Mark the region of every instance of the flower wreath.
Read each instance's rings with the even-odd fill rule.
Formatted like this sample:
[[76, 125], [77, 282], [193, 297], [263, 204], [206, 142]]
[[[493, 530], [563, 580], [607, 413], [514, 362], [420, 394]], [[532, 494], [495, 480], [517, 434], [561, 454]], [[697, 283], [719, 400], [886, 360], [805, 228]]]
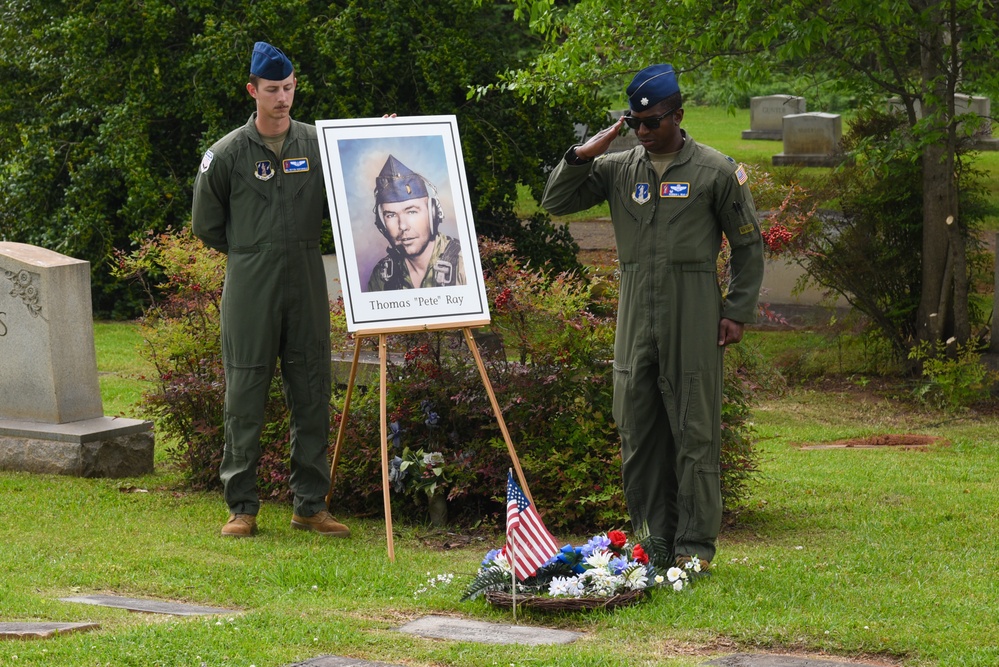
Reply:
[[[517, 584], [517, 595], [569, 599], [608, 599], [629, 593], [635, 600], [648, 589], [667, 586], [676, 591], [684, 591], [696, 578], [706, 573], [696, 555], [679, 566], [669, 563], [670, 550], [661, 539], [648, 537], [639, 543], [631, 543], [624, 531], [612, 530], [594, 536], [584, 545], [574, 547], [569, 543], [539, 568], [536, 574]], [[475, 578], [466, 590], [462, 600], [474, 599], [482, 594], [493, 592], [511, 593], [513, 589], [512, 570], [504, 547], [487, 553]]]

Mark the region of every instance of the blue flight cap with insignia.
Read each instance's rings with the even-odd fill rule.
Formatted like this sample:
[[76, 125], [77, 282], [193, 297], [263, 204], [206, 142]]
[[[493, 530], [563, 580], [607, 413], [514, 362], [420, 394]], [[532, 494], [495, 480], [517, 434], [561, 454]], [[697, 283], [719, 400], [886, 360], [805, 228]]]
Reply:
[[294, 71], [292, 63], [282, 51], [268, 43], [260, 41], [255, 43], [251, 59], [250, 74], [266, 80], [281, 81], [289, 77]]
[[632, 111], [640, 111], [652, 108], [655, 104], [680, 91], [672, 64], [656, 64], [643, 69], [636, 74], [626, 91]]
[[376, 205], [386, 203], [394, 203], [429, 196], [425, 181], [421, 176], [412, 171], [390, 154], [376, 180], [375, 193]]

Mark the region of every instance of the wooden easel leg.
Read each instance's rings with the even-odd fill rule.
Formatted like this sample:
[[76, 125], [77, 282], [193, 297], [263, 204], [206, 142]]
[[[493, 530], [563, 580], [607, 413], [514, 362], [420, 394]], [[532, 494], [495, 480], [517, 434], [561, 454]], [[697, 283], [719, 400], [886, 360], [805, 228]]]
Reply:
[[499, 405], [482, 359], [472, 334], [471, 328], [465, 326], [463, 329], [466, 341], [474, 358], [491, 403], [493, 410], [506, 444], [521, 488], [529, 500], [533, 505], [533, 499], [526, 480]]
[[387, 334], [379, 334], [380, 388], [380, 424], [383, 498], [385, 515], [387, 547], [390, 561], [395, 562], [390, 496], [388, 448], [387, 409]]
[[333, 460], [331, 464], [330, 477], [330, 487], [325, 500], [328, 509], [332, 509], [330, 507], [336, 472], [341, 452], [342, 443], [345, 435], [347, 419], [353, 390], [356, 378], [358, 368], [362, 336], [357, 336], [355, 340], [355, 346], [352, 364], [348, 381], [343, 411], [341, 415], [341, 419], [335, 444]]

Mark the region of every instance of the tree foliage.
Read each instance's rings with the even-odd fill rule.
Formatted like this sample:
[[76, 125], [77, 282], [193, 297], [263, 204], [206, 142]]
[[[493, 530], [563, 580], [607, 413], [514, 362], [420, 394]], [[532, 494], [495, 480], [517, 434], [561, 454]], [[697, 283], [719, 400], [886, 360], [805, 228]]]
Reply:
[[[308, 122], [321, 118], [443, 114], [457, 115], [477, 225], [492, 236], [514, 235], [530, 243], [512, 213], [518, 181], [538, 191], [543, 187], [543, 165], [553, 163], [572, 140], [572, 126], [567, 113], [504, 94], [468, 99], [468, 87], [493, 81], [497, 72], [522, 65], [538, 46], [524, 25], [510, 21], [510, 7], [460, 0], [430, 3], [292, 0], [263, 0], [251, 3], [198, 0], [70, 0], [9, 0], [0, 11], [0, 72], [6, 82], [0, 94], [0, 238], [45, 247], [92, 262], [95, 307], [100, 315], [135, 314], [138, 298], [109, 275], [112, 248], [134, 249], [146, 233], [184, 226], [189, 216], [192, 180], [202, 152], [213, 142], [245, 121], [254, 108], [245, 88], [252, 43], [267, 40], [285, 50], [296, 64], [299, 86], [293, 117]], [[571, 240], [542, 225], [539, 231], [562, 245]], [[579, 97], [573, 108], [585, 107], [587, 100]]]
[[679, 72], [696, 72], [747, 87], [783, 73], [807, 74], [820, 86], [834, 86], [850, 92], [860, 104], [883, 108], [890, 97], [898, 97], [904, 107], [912, 145], [921, 158], [922, 264], [916, 334], [922, 340], [967, 339], [971, 336], [968, 293], [969, 267], [965, 244], [969, 232], [960, 203], [957, 154], [974, 124], [955, 107], [955, 93], [998, 96], [999, 76], [992, 53], [999, 34], [999, 4], [994, 0], [847, 0], [831, 3], [820, 0], [735, 0], [718, 4], [688, 0], [666, 3], [631, 3], [620, 0], [585, 0], [566, 6], [556, 6], [549, 0], [520, 0], [521, 10], [550, 38], [550, 46], [528, 69], [506, 73], [497, 86], [519, 92], [529, 99], [563, 100], [577, 86], [600, 87], [613, 80], [613, 95], [620, 96], [629, 76], [651, 62], [671, 61]]

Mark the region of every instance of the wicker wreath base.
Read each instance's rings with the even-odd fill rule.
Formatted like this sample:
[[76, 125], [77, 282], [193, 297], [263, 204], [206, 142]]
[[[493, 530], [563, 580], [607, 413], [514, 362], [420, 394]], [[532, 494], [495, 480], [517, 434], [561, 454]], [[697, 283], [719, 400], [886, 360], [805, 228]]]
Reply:
[[[617, 607], [633, 605], [643, 597], [645, 591], [639, 590], [635, 590], [608, 597], [583, 597], [579, 598], [565, 597], [554, 597], [530, 595], [516, 595], [516, 603], [519, 608], [530, 608], [545, 611], [582, 611], [596, 609], [613, 609]], [[511, 608], [515, 597], [509, 593], [497, 591], [489, 591], [484, 594], [486, 599], [492, 606]]]

